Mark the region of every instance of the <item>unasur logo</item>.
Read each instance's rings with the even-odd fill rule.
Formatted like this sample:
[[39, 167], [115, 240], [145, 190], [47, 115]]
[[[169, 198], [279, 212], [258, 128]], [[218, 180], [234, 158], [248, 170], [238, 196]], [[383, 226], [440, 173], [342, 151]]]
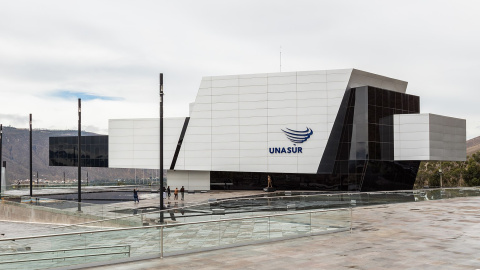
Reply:
[[306, 141], [310, 138], [313, 133], [313, 130], [306, 126], [306, 130], [300, 130], [300, 131], [287, 128], [282, 130], [286, 136], [290, 141], [294, 143], [293, 147], [270, 147], [269, 149], [269, 153], [272, 154], [279, 154], [286, 153], [284, 154], [295, 153], [302, 153], [303, 150], [302, 147], [296, 146], [296, 144], [305, 142]]

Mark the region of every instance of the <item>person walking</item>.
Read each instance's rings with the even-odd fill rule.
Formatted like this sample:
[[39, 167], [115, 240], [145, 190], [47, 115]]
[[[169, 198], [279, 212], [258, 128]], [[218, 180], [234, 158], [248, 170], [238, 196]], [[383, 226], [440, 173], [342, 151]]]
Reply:
[[184, 200], [184, 192], [185, 190], [183, 185], [180, 190], [181, 196], [181, 200]]
[[273, 186], [272, 185], [272, 181], [270, 175], [268, 175], [267, 182], [267, 188], [272, 188]]
[[139, 203], [138, 193], [138, 189], [134, 188], [133, 192], [134, 196], [134, 203], [138, 203], [137, 202]]
[[169, 186], [168, 185], [167, 190], [168, 199], [170, 199], [171, 195], [171, 191]]
[[163, 198], [164, 200], [167, 199], [166, 190], [165, 186], [164, 188], [163, 186], [162, 195], [163, 193]]
[[174, 200], [178, 200], [178, 193], [179, 191], [177, 187], [176, 187], [174, 191]]

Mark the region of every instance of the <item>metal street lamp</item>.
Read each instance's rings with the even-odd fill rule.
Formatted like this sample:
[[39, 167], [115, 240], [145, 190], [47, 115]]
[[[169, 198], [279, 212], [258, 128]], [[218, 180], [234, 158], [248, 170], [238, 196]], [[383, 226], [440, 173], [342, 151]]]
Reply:
[[30, 151], [29, 149], [30, 154], [29, 158], [30, 164], [30, 197], [34, 196], [33, 195], [33, 180], [32, 163], [32, 114], [30, 114], [29, 117], [29, 123], [30, 131], [29, 136], [30, 134], [30, 140], [29, 145]]
[[3, 150], [3, 124], [0, 124], [0, 195], [2, 191], [1, 189], [2, 187], [2, 180], [3, 164], [2, 160]]
[[161, 177], [159, 194], [160, 200], [160, 223], [164, 223], [163, 206], [164, 202], [163, 201], [163, 161], [164, 163], [163, 156], [163, 94], [164, 96], [163, 87], [163, 73], [160, 73], [160, 86], [159, 90], [160, 98], [160, 131], [159, 129], [160, 145], [159, 149], [160, 151], [160, 173]]
[[81, 211], [81, 100], [79, 97], [78, 102], [78, 154], [77, 158], [78, 172], [78, 211]]

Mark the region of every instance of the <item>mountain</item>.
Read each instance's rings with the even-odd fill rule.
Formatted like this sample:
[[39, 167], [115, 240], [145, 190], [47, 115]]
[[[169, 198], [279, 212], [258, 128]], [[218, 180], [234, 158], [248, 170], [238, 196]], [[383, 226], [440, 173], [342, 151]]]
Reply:
[[480, 136], [473, 138], [469, 140], [468, 139], [466, 143], [467, 149], [467, 156], [468, 156], [479, 151], [480, 151]]
[[[32, 132], [32, 162], [33, 178], [36, 182], [37, 171], [40, 179], [63, 181], [64, 171], [66, 180], [77, 180], [78, 167], [65, 167], [49, 166], [49, 137], [70, 136], [78, 136], [78, 130], [48, 130], [34, 129]], [[3, 126], [3, 161], [6, 161], [6, 174], [7, 184], [15, 183], [19, 180], [24, 180], [29, 179], [29, 129], [18, 129], [13, 127]], [[86, 172], [88, 172], [89, 181], [101, 180], [110, 181], [117, 181], [114, 179], [135, 179], [135, 169], [96, 168], [82, 168], [82, 179], [86, 179]], [[141, 178], [145, 175], [147, 179], [151, 176], [156, 177], [157, 170], [137, 169], [137, 179]], [[94, 133], [82, 131], [82, 136], [99, 135]]]

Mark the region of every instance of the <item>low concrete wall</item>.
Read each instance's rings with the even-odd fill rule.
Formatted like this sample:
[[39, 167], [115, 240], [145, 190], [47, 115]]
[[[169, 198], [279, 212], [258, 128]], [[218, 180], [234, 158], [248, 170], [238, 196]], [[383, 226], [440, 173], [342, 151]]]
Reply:
[[71, 213], [61, 212], [55, 209], [41, 209], [27, 204], [13, 203], [2, 201], [0, 204], [0, 220], [12, 221], [31, 222], [45, 223], [60, 224], [76, 224], [91, 221], [98, 220], [89, 215], [84, 215], [81, 213]]
[[[68, 225], [78, 224], [88, 222], [100, 221], [102, 218], [93, 215], [74, 211], [70, 212], [59, 209], [42, 207], [25, 203], [12, 202], [4, 200], [0, 201], [0, 220], [11, 221], [44, 223]], [[102, 226], [113, 227], [123, 227], [140, 226], [143, 224], [139, 216], [138, 219], [130, 220], [120, 218], [117, 220], [113, 219], [102, 223]], [[92, 226], [96, 226], [93, 222]]]

